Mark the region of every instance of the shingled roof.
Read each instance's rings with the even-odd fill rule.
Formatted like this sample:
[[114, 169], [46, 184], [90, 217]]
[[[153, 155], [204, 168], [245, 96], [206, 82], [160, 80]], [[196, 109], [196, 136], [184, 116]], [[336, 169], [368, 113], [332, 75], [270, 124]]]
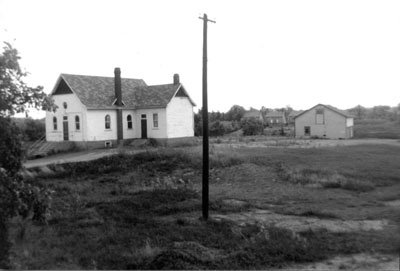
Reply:
[[266, 117], [268, 118], [277, 117], [284, 117], [284, 115], [285, 117], [284, 112], [273, 110], [275, 111], [270, 111], [266, 113]]
[[141, 108], [162, 107], [166, 107], [167, 105], [181, 85], [179, 84], [167, 84], [163, 85], [144, 86], [136, 87], [134, 92], [130, 92], [127, 96], [127, 103], [134, 103], [136, 108]]
[[[72, 92], [76, 94], [82, 103], [89, 109], [106, 109], [115, 108], [114, 103], [116, 99], [114, 85], [114, 77], [87, 76], [83, 75], [61, 74], [55, 87], [52, 92], [52, 95], [57, 95], [56, 91], [63, 79]], [[166, 107], [169, 102], [177, 91], [184, 86], [180, 84], [171, 84], [147, 86], [143, 79], [137, 79], [121, 78], [122, 100], [125, 108], [135, 109], [144, 108]], [[195, 105], [193, 101], [188, 97], [192, 104]]]

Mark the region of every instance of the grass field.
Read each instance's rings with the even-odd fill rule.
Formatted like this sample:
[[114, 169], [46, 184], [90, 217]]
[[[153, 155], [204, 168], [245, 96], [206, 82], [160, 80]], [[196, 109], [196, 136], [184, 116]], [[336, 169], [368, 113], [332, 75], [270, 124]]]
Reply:
[[368, 119], [364, 120], [355, 120], [354, 127], [354, 138], [377, 138], [396, 139], [400, 139], [400, 121], [391, 121], [380, 119]]
[[[300, 263], [319, 261], [338, 255], [366, 252], [393, 254], [399, 249], [400, 233], [397, 225], [400, 221], [400, 210], [386, 203], [400, 200], [400, 147], [385, 145], [366, 145], [319, 148], [239, 148], [226, 144], [216, 144], [211, 147], [210, 176], [210, 221], [206, 222], [199, 219], [201, 215], [201, 147], [197, 146], [178, 149], [156, 149], [135, 155], [121, 154], [92, 161], [51, 167], [53, 174], [30, 180], [54, 190], [52, 213], [47, 225], [33, 224], [27, 221], [13, 220], [10, 238], [13, 242], [12, 261], [13, 268], [30, 269], [263, 269], [270, 267], [285, 267]], [[362, 228], [340, 228], [340, 225], [362, 225], [367, 222], [377, 226], [369, 230]], [[298, 221], [313, 222], [313, 228], [294, 228]], [[265, 213], [268, 219], [256, 220]], [[271, 223], [274, 219], [280, 223]]]

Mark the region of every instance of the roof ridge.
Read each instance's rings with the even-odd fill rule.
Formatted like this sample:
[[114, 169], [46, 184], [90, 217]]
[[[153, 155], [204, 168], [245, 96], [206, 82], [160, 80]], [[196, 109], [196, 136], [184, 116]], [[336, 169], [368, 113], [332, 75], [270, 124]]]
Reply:
[[[104, 76], [90, 75], [74, 74], [64, 73], [59, 74], [62, 76], [63, 75], [79, 76], [84, 77], [88, 77], [105, 78], [109, 78], [114, 79], [114, 77], [112, 76]], [[121, 79], [136, 80], [143, 80], [144, 82], [144, 79], [140, 78], [133, 78], [121, 77]]]
[[[174, 85], [176, 84], [170, 83], [168, 84], [162, 84], [152, 85], [148, 85], [145, 87], [149, 87], [162, 86], [170, 85]], [[180, 84], [181, 83], [177, 84], [177, 86], [182, 85]]]

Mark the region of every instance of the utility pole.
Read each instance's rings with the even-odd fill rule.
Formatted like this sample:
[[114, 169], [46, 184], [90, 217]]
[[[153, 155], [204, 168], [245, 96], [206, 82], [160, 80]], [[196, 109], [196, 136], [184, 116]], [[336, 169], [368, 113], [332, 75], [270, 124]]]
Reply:
[[203, 20], [203, 58], [202, 91], [202, 100], [203, 106], [202, 110], [203, 126], [203, 164], [202, 187], [202, 209], [203, 219], [206, 220], [208, 219], [209, 204], [209, 135], [208, 118], [208, 114], [207, 83], [207, 22], [217, 23], [215, 21], [209, 20], [206, 14], [204, 14], [203, 17], [199, 17], [199, 19]]

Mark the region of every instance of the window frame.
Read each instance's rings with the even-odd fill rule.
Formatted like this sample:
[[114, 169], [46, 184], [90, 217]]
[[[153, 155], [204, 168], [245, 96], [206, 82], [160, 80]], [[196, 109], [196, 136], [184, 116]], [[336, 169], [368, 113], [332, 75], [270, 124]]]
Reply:
[[[304, 135], [306, 136], [310, 136], [311, 134], [311, 126], [304, 126]], [[307, 132], [308, 129], [308, 134]]]
[[76, 131], [80, 131], [80, 126], [81, 128], [80, 123], [80, 118], [77, 114], [75, 117], [75, 129]]
[[131, 130], [132, 128], [133, 130], [133, 123], [132, 116], [133, 115], [129, 114], [127, 116], [127, 129]]
[[111, 130], [111, 118], [109, 114], [108, 113], [105, 117], [105, 129], [107, 130]]
[[53, 116], [53, 129], [54, 131], [58, 131], [58, 121], [56, 116]]
[[317, 108], [315, 111], [315, 124], [320, 125], [321, 125], [325, 124], [325, 120], [324, 109], [322, 108]]
[[159, 129], [159, 122], [158, 113], [153, 113], [153, 128], [155, 129]]

